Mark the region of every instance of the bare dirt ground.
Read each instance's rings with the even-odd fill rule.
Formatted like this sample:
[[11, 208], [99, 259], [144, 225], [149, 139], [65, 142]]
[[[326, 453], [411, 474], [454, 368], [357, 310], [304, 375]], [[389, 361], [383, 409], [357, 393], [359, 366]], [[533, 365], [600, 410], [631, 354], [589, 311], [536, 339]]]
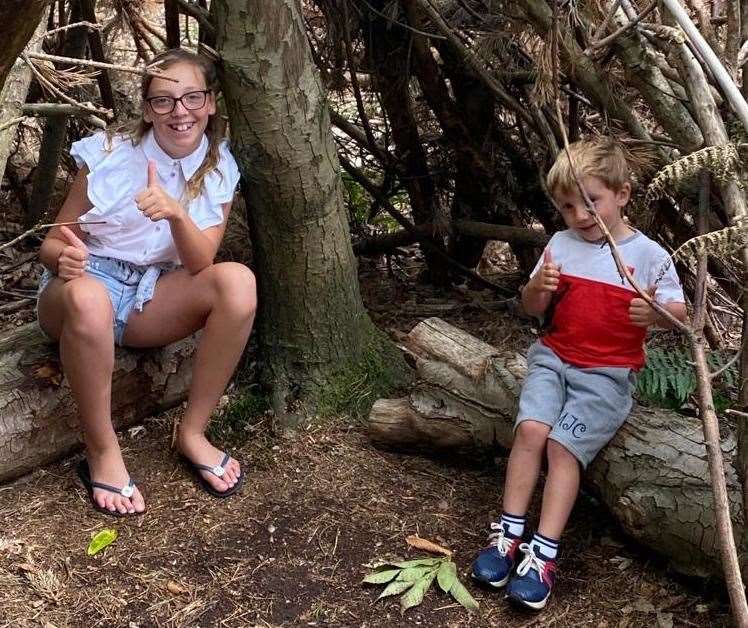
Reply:
[[[242, 494], [224, 501], [214, 500], [197, 487], [190, 474], [169, 449], [170, 416], [166, 415], [147, 421], [143, 430], [121, 435], [126, 461], [149, 501], [146, 516], [120, 521], [94, 513], [73, 471], [76, 458], [42, 469], [13, 484], [0, 486], [0, 627], [120, 626], [130, 628], [152, 626], [446, 626], [729, 626], [728, 608], [716, 585], [674, 577], [658, 557], [630, 543], [590, 495], [579, 498], [564, 541], [559, 580], [549, 607], [540, 615], [527, 615], [507, 606], [498, 593], [479, 589], [467, 577], [470, 562], [484, 542], [488, 522], [498, 516], [504, 465], [503, 456], [437, 459], [378, 451], [368, 443], [363, 423], [342, 416], [288, 438], [271, 434], [268, 418], [257, 416], [241, 437], [228, 442], [250, 475]], [[362, 291], [376, 323], [391, 332], [408, 332], [419, 319], [438, 314], [492, 343], [510, 342], [521, 348], [531, 341], [531, 327], [514, 316], [489, 310], [487, 293], [445, 292], [417, 286], [412, 279], [418, 267], [404, 265], [391, 274], [362, 262]], [[360, 585], [368, 561], [389, 556], [412, 557], [403, 539], [414, 532], [454, 549], [459, 574], [481, 605], [472, 616], [439, 591], [429, 591], [423, 604], [402, 616], [396, 599], [375, 602], [381, 588]], [[89, 558], [85, 551], [92, 534], [105, 527], [116, 527], [120, 538], [100, 554]]]

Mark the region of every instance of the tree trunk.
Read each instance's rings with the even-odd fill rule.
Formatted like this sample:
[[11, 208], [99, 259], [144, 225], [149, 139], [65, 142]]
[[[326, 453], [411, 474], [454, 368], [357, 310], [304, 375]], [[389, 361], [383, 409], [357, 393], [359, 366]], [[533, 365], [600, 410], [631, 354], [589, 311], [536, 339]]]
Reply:
[[[63, 379], [56, 346], [46, 338], [35, 324], [29, 324], [0, 336], [0, 482], [7, 481], [64, 456], [82, 445], [78, 435], [78, 422], [76, 408], [68, 385]], [[188, 338], [162, 349], [143, 351], [117, 349], [112, 391], [112, 416], [116, 429], [125, 428], [153, 414], [180, 403], [186, 396], [191, 377], [191, 357], [194, 350], [194, 338]]]
[[396, 373], [401, 360], [390, 343], [381, 338], [363, 308], [341, 191], [338, 162], [333, 141], [325, 96], [308, 47], [299, 0], [263, 0], [247, 3], [236, 0], [214, 0], [211, 7], [216, 19], [217, 47], [223, 59], [223, 84], [232, 132], [233, 149], [242, 173], [260, 294], [259, 345], [263, 362], [262, 379], [272, 392], [273, 406], [280, 419], [292, 423], [295, 419], [285, 411], [297, 399], [319, 409], [335, 410], [327, 404], [331, 396], [340, 399], [341, 394], [363, 364], [379, 363], [382, 372], [368, 376], [381, 381]]
[[[629, 535], [668, 558], [675, 569], [684, 574], [722, 577], [706, 453], [699, 419], [663, 410], [637, 407], [610, 444], [599, 454], [586, 473], [586, 480]], [[510, 447], [521, 382], [527, 369], [524, 357], [510, 349], [497, 349], [438, 319], [433, 318], [422, 322], [413, 329], [404, 344], [406, 351], [414, 360], [421, 383], [404, 399], [382, 399], [375, 403], [369, 419], [370, 438], [378, 445], [433, 450], [468, 450], [478, 447]], [[738, 547], [743, 534], [742, 495], [735, 468], [736, 444], [733, 432], [725, 426], [722, 443], [732, 519]]]
[[[0, 179], [2, 179], [17, 130], [17, 124], [8, 124], [24, 115], [22, 109], [28, 93], [31, 82], [32, 74], [31, 70], [20, 58], [16, 58], [5, 78], [5, 83], [0, 83], [0, 127], [7, 127], [0, 131]], [[41, 37], [46, 31], [46, 19], [40, 17], [37, 28], [32, 34], [35, 39]], [[38, 40], [30, 47], [35, 51], [41, 51], [42, 40]]]
[[3, 26], [3, 36], [0, 40], [0, 86], [4, 85], [5, 81], [19, 54], [26, 45], [40, 21], [45, 10], [50, 5], [50, 0], [4, 0], [0, 4], [0, 22]]

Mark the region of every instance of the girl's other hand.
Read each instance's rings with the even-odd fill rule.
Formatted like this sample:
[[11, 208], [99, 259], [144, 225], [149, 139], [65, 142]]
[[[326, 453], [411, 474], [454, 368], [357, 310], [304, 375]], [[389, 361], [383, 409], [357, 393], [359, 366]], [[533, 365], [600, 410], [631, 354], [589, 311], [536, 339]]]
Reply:
[[135, 198], [138, 209], [142, 211], [144, 216], [148, 218], [152, 221], [182, 219], [185, 215], [185, 210], [178, 202], [165, 192], [158, 180], [157, 167], [154, 161], [148, 160], [148, 185], [146, 189], [138, 194]]
[[60, 230], [67, 244], [62, 250], [58, 258], [57, 271], [57, 276], [65, 281], [70, 281], [83, 275], [89, 255], [88, 249], [83, 241], [75, 235], [74, 231], [63, 225]]

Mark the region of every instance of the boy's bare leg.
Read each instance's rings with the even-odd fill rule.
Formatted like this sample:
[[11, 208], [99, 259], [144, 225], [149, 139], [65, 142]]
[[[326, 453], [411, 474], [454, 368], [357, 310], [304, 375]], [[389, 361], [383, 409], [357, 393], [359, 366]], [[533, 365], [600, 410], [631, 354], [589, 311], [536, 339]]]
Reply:
[[[66, 282], [54, 278], [41, 295], [39, 302], [39, 321], [46, 332], [59, 340], [60, 354], [64, 372], [76, 402], [87, 449], [86, 454], [92, 478], [96, 481], [115, 486], [124, 486], [129, 476], [124, 464], [116, 435], [111, 422], [111, 383], [114, 364], [113, 313], [110, 299], [103, 284], [90, 277], [85, 276]], [[145, 508], [144, 500], [137, 487], [131, 499], [100, 489], [94, 489], [93, 499], [100, 507], [123, 513], [142, 512]], [[90, 368], [93, 363], [98, 368]]]
[[538, 530], [540, 534], [551, 539], [558, 540], [561, 536], [577, 497], [581, 474], [579, 462], [564, 446], [557, 442], [549, 439], [547, 443], [548, 469], [543, 495], [540, 519]]
[[546, 446], [547, 438], [551, 428], [547, 425], [538, 421], [526, 420], [517, 427], [507, 466], [503, 499], [503, 512], [519, 516], [524, 516], [527, 510], [537, 482]]

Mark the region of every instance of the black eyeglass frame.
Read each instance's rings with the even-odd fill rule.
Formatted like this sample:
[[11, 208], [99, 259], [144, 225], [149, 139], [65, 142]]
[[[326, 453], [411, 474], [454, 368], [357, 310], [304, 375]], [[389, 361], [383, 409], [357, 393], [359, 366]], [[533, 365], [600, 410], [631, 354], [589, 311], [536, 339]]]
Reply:
[[[166, 95], [155, 96], [144, 98], [153, 112], [158, 115], [167, 115], [172, 113], [176, 107], [177, 102], [180, 102], [185, 109], [189, 111], [195, 111], [201, 109], [206, 105], [208, 94], [212, 93], [213, 89], [207, 89], [203, 90], [195, 90], [187, 92], [179, 97], [174, 97]], [[188, 96], [196, 93], [200, 93], [204, 95], [203, 103], [198, 107], [191, 108], [187, 106], [183, 99]], [[162, 98], [167, 98], [172, 101], [172, 105], [169, 111], [158, 112], [154, 108], [151, 101]]]

